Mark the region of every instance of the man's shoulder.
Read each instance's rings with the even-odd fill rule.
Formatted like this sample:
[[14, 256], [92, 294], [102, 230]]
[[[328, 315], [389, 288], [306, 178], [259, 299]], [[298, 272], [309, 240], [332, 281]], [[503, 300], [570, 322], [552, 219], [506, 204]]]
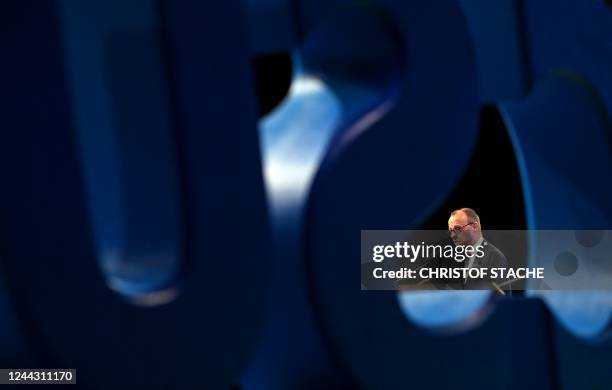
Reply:
[[486, 262], [492, 265], [501, 266], [501, 265], [506, 266], [507, 264], [507, 260], [505, 256], [496, 246], [489, 242], [486, 239], [483, 243], [483, 248], [484, 254], [483, 258], [487, 261]]
[[493, 244], [489, 241], [488, 240], [484, 240], [482, 244], [483, 246], [483, 250], [485, 253], [485, 255], [490, 253], [494, 253], [503, 255], [503, 253]]

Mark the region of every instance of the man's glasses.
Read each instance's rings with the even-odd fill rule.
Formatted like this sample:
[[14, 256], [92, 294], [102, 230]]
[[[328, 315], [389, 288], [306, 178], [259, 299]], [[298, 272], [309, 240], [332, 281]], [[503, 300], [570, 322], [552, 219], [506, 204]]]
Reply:
[[449, 235], [457, 234], [464, 230], [463, 229], [469, 225], [474, 224], [474, 222], [470, 222], [462, 226], [456, 226], [452, 229], [448, 229]]

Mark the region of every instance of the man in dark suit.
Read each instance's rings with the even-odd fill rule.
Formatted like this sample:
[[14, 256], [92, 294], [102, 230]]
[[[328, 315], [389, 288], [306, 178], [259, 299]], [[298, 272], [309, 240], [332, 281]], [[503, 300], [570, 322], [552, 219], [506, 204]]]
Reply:
[[[475, 255], [466, 259], [460, 266], [466, 268], [507, 268], [508, 264], [507, 259], [501, 251], [483, 237], [481, 229], [480, 219], [477, 213], [473, 209], [467, 208], [462, 208], [456, 210], [451, 213], [448, 223], [448, 228], [451, 238], [455, 245], [471, 246], [475, 247], [482, 246], [483, 255], [479, 257]], [[505, 281], [501, 280], [493, 280], [489, 278], [477, 279], [467, 279], [456, 281], [453, 287], [467, 289], [492, 289], [501, 295], [506, 295], [510, 290], [505, 291], [498, 286]]]

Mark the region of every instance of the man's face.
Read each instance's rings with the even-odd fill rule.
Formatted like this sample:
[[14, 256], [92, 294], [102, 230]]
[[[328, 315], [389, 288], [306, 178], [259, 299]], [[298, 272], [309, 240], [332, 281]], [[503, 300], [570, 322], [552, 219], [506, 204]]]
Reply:
[[479, 226], [475, 223], [470, 224], [468, 217], [464, 212], [459, 211], [450, 217], [448, 224], [448, 228], [451, 233], [451, 238], [456, 245], [470, 245], [475, 243], [479, 238]]

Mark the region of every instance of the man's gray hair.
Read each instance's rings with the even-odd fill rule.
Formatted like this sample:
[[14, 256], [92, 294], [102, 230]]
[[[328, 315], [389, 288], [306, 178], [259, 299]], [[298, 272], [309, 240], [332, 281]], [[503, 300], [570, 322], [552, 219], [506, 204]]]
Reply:
[[469, 224], [470, 223], [477, 223], [480, 227], [480, 219], [476, 211], [470, 208], [462, 208], [455, 210], [451, 213], [451, 217], [457, 213], [459, 212], [463, 212], [467, 215]]

